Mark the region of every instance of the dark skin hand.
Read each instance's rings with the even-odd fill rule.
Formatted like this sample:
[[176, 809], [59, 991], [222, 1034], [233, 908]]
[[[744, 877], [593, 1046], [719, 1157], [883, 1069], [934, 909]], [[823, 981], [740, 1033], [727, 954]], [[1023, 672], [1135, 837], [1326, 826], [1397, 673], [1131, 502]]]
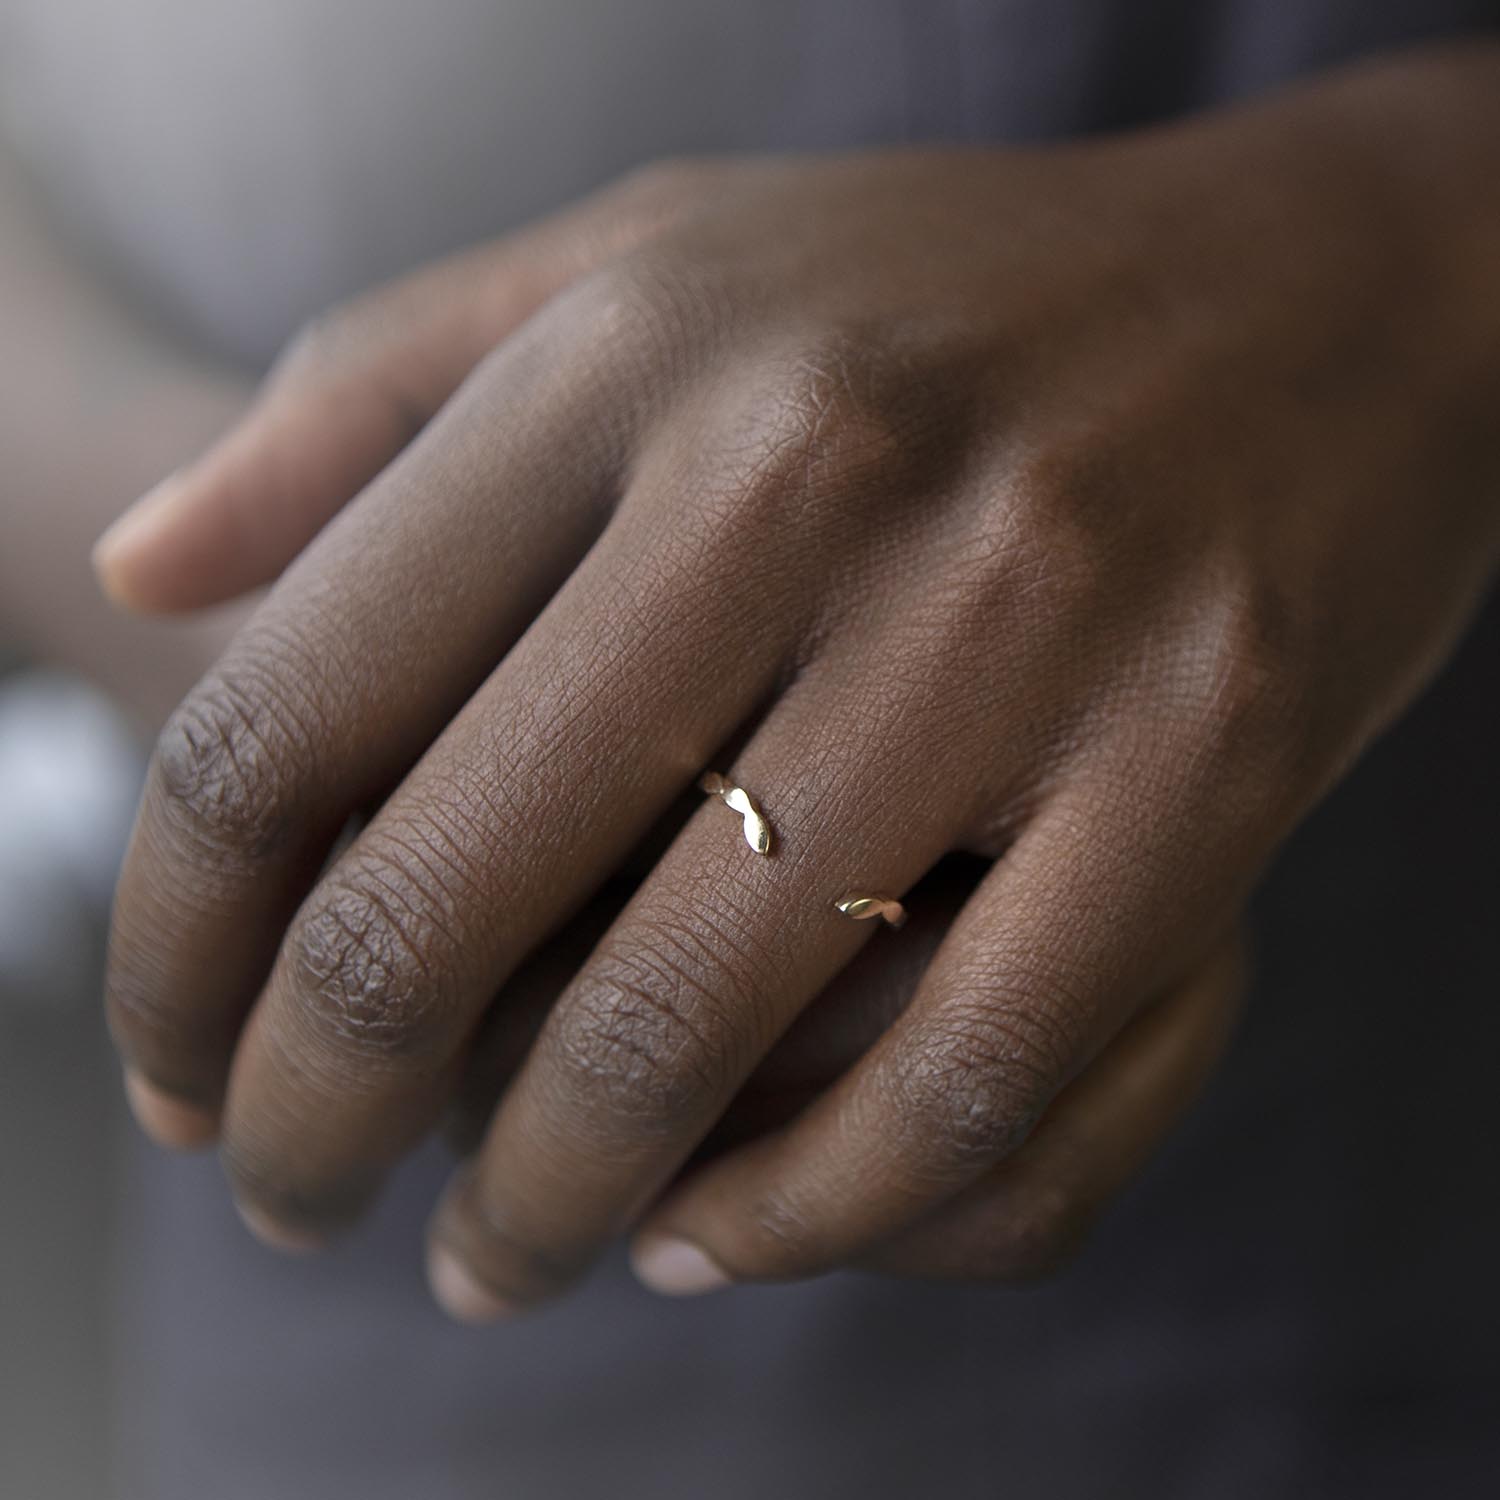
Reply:
[[[461, 1316], [493, 1316], [562, 1293], [623, 1232], [644, 1278], [665, 1291], [806, 1276], [850, 1263], [946, 1277], [1014, 1275], [1065, 1246], [1168, 1126], [1214, 1058], [1234, 996], [1239, 913], [1279, 842], [1438, 667], [1482, 595], [1500, 548], [1500, 203], [1500, 54], [1483, 46], [1353, 70], [1259, 106], [1159, 131], [1038, 151], [934, 152], [681, 166], [645, 174], [557, 219], [360, 301], [298, 342], [247, 421], [106, 541], [99, 564], [113, 594], [142, 608], [189, 609], [287, 572], [162, 736], [119, 891], [107, 986], [111, 1019], [146, 1119], [179, 1142], [217, 1134], [239, 1203], [270, 1239], [313, 1244], [357, 1218], [394, 1162], [455, 1107], [469, 1120], [504, 1093], [432, 1224], [434, 1286]], [[652, 839], [707, 765], [752, 790], [776, 832], [771, 857], [756, 856], [718, 800], [694, 803], [613, 916], [588, 903]], [[898, 935], [841, 917], [832, 902], [851, 888], [905, 897], [920, 919]], [[985, 862], [972, 890], [919, 883], [954, 850]], [[855, 1017], [839, 1046], [807, 1040], [831, 1014]], [[779, 1043], [807, 1052], [786, 1089]], [[325, 865], [351, 814], [370, 821]]]
[[[927, 1277], [1028, 1279], [1057, 1269], [1080, 1244], [1092, 1223], [1191, 1102], [1223, 1053], [1238, 1009], [1243, 977], [1239, 942], [1231, 939], [1178, 988], [1149, 1005], [1088, 1071], [1058, 1097], [1032, 1135], [951, 1212], [860, 1257], [863, 1268]], [[762, 1062], [692, 1157], [690, 1169], [788, 1124], [855, 1063], [909, 1005], [930, 959], [987, 866], [979, 859], [956, 857], [944, 861], [911, 892], [914, 913], [903, 929], [866, 946], [800, 1016]], [[448, 1137], [464, 1155], [480, 1146], [498, 1100], [564, 988], [617, 915], [632, 881], [613, 887], [511, 979], [476, 1041], [448, 1123]]]

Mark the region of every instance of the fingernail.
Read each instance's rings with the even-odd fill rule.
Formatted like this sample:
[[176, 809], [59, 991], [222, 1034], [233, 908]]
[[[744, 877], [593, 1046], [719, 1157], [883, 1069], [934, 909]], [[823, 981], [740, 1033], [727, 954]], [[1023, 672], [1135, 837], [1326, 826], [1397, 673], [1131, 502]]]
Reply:
[[709, 1255], [696, 1245], [682, 1238], [661, 1236], [641, 1239], [632, 1251], [631, 1263], [636, 1276], [650, 1289], [666, 1296], [693, 1296], [720, 1289], [731, 1284], [731, 1278]]
[[167, 477], [133, 504], [106, 529], [92, 548], [91, 562], [100, 585], [112, 601], [131, 608], [132, 598], [128, 585], [129, 566], [132, 558], [143, 550], [149, 550], [159, 536], [171, 528], [187, 488], [183, 474], [179, 471]]
[[124, 1090], [132, 1114], [146, 1135], [158, 1145], [175, 1150], [197, 1149], [212, 1143], [217, 1134], [217, 1120], [213, 1114], [163, 1092], [132, 1068], [124, 1073]]
[[326, 1241], [323, 1237], [309, 1231], [294, 1229], [276, 1220], [252, 1205], [236, 1202], [236, 1208], [243, 1222], [252, 1235], [263, 1244], [277, 1252], [298, 1255], [308, 1254], [324, 1248]]
[[452, 1252], [440, 1245], [433, 1245], [428, 1252], [427, 1271], [431, 1292], [441, 1308], [454, 1320], [468, 1324], [485, 1324], [510, 1315], [516, 1310], [513, 1305], [489, 1291]]

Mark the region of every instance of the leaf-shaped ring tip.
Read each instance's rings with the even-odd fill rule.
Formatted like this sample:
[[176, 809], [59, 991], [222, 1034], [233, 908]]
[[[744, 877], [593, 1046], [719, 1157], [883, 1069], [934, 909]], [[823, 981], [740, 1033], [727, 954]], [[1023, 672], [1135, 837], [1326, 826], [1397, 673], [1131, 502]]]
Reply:
[[865, 920], [881, 917], [891, 928], [899, 928], [905, 922], [907, 914], [903, 905], [893, 898], [850, 893], [833, 902], [836, 909], [853, 920]]
[[716, 796], [734, 811], [742, 816], [744, 836], [750, 847], [758, 854], [767, 855], [771, 850], [772, 836], [770, 827], [751, 797], [744, 789], [729, 782], [719, 773], [709, 772], [700, 777], [699, 786], [706, 793]]

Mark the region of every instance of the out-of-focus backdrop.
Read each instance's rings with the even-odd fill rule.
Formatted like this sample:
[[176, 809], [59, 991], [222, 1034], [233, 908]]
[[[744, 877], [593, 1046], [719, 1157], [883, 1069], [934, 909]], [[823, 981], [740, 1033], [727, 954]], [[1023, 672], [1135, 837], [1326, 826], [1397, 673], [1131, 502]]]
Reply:
[[97, 997], [104, 915], [142, 764], [138, 746], [107, 699], [79, 682], [51, 673], [21, 671], [13, 664], [0, 678], [0, 1187], [5, 1195], [0, 1234], [0, 1495], [21, 1500], [80, 1500], [107, 1495], [113, 1342], [113, 1248], [119, 1156], [127, 1127], [114, 1064], [102, 1031]]

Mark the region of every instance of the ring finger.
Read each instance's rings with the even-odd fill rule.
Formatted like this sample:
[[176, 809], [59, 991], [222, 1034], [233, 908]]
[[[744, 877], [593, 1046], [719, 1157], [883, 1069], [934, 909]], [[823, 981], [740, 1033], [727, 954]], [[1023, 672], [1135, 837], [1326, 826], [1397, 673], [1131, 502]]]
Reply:
[[951, 790], [959, 781], [931, 759], [892, 757], [916, 706], [899, 692], [832, 680], [833, 671], [808, 674], [778, 705], [735, 764], [730, 778], [762, 799], [775, 831], [772, 857], [757, 857], [717, 800], [705, 802], [560, 998], [499, 1110], [477, 1159], [462, 1171], [435, 1217], [431, 1251], [434, 1288], [451, 1311], [474, 1319], [492, 1316], [560, 1292], [637, 1216], [688, 1158], [783, 1031], [849, 960], [877, 924], [850, 922], [833, 905], [855, 879], [875, 891], [904, 892], [946, 851], [962, 817]]

